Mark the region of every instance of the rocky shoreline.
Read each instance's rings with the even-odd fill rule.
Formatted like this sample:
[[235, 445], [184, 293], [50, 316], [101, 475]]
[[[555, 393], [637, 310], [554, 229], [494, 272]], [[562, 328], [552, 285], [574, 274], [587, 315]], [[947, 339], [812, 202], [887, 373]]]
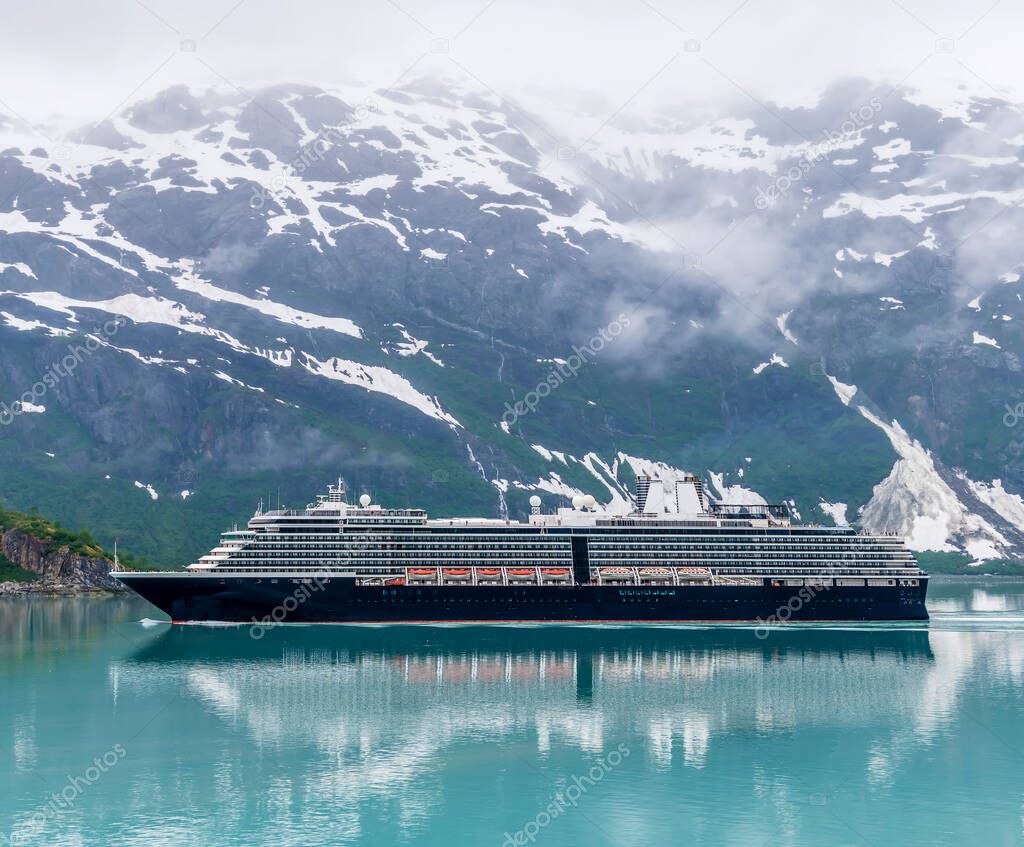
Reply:
[[96, 596], [113, 595], [126, 593], [127, 589], [123, 587], [115, 589], [103, 588], [84, 588], [80, 586], [57, 583], [35, 581], [31, 582], [6, 581], [0, 583], [0, 597], [36, 595], [41, 596]]
[[65, 595], [101, 593], [124, 593], [127, 589], [109, 574], [113, 564], [109, 559], [78, 554], [65, 546], [51, 549], [47, 542], [16, 529], [11, 529], [0, 535], [0, 553], [12, 563], [38, 577], [30, 582], [11, 581], [0, 583], [0, 595], [42, 594]]

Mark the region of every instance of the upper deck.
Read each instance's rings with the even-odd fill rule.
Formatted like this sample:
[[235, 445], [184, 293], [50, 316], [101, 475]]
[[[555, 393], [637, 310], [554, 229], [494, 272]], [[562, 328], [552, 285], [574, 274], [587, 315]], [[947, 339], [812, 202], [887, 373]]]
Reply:
[[705, 502], [702, 494], [688, 499], [694, 506], [688, 514], [671, 509], [687, 497], [663, 498], [659, 507], [649, 495], [642, 501], [648, 510], [614, 515], [601, 510], [592, 497], [574, 497], [572, 505], [544, 514], [539, 497], [531, 497], [531, 513], [527, 520], [466, 517], [431, 519], [424, 509], [382, 507], [363, 494], [358, 505], [347, 503], [341, 482], [303, 509], [256, 510], [246, 529], [224, 532], [220, 544], [190, 568], [196, 570], [258, 570], [273, 568], [381, 573], [408, 568], [469, 568], [474, 579], [477, 568], [570, 568], [579, 563], [582, 548], [593, 567], [711, 568], [718, 572], [810, 572], [848, 568], [917, 568], [913, 556], [897, 536], [864, 533], [850, 527], [792, 524], [787, 507], [760, 503], [731, 505]]
[[[710, 527], [791, 527], [789, 508], [784, 504], [751, 503], [735, 504], [707, 502], [699, 490], [696, 497], [675, 497], [675, 509], [666, 508], [664, 500], [655, 510], [649, 492], [645, 497], [645, 511], [638, 508], [626, 514], [610, 514], [598, 505], [593, 496], [573, 496], [571, 507], [559, 507], [554, 512], [543, 513], [539, 496], [531, 496], [531, 513], [527, 521], [477, 517], [430, 518], [426, 510], [417, 508], [387, 508], [372, 503], [368, 495], [361, 495], [359, 505], [347, 503], [343, 484], [340, 479], [337, 485], [330, 485], [327, 493], [302, 509], [281, 509], [264, 511], [261, 505], [249, 522], [249, 529], [255, 531], [284, 531], [322, 527], [340, 530], [362, 528], [411, 528], [483, 530], [506, 529], [511, 532], [536, 530], [601, 528], [608, 529], [673, 529]], [[688, 501], [692, 511], [680, 511], [679, 507]]]

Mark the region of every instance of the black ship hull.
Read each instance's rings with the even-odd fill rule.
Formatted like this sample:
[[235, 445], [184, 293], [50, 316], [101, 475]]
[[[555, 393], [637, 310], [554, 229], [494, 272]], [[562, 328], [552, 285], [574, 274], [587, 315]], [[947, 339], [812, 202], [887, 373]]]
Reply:
[[929, 619], [925, 604], [928, 579], [913, 580], [917, 585], [843, 585], [815, 588], [774, 585], [769, 578], [759, 585], [534, 585], [517, 587], [497, 585], [360, 585], [352, 577], [219, 577], [193, 574], [117, 573], [119, 579], [176, 621], [232, 622], [268, 626], [283, 623], [600, 622], [654, 622], [751, 621], [764, 626], [795, 621], [900, 621]]

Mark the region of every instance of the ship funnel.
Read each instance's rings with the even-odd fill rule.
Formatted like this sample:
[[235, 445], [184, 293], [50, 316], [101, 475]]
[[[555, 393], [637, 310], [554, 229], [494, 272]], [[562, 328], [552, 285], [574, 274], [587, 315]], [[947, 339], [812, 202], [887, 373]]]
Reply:
[[688, 474], [675, 482], [676, 513], [684, 515], [700, 515], [706, 513], [706, 504], [701, 480], [696, 476]]
[[664, 514], [696, 516], [706, 514], [707, 508], [701, 479], [687, 472], [674, 480], [639, 472], [636, 476], [636, 492], [637, 514], [658, 515]]
[[636, 508], [638, 513], [643, 513], [649, 493], [652, 480], [652, 476], [642, 473], [637, 473], [636, 478], [635, 490]]

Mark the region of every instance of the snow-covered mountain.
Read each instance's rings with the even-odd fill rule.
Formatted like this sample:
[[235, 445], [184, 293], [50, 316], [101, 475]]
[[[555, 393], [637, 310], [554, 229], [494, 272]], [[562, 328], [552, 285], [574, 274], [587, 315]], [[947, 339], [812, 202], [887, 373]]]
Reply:
[[154, 559], [175, 561], [194, 553], [261, 496], [299, 501], [339, 471], [383, 500], [463, 513], [523, 514], [533, 492], [550, 500], [590, 492], [611, 511], [626, 510], [634, 474], [657, 465], [663, 476], [696, 471], [716, 498], [786, 500], [806, 521], [849, 521], [908, 535], [915, 550], [964, 551], [974, 558], [1016, 558], [1024, 553], [1024, 468], [1021, 464], [1021, 263], [1012, 235], [1021, 215], [1024, 123], [1013, 104], [976, 97], [947, 115], [901, 91], [856, 80], [828, 90], [814, 109], [775, 109], [613, 121], [576, 146], [539, 118], [488, 93], [425, 81], [383, 93], [280, 86], [249, 96], [173, 88], [67, 137], [11, 120], [0, 123], [0, 488], [4, 501], [121, 537]]

